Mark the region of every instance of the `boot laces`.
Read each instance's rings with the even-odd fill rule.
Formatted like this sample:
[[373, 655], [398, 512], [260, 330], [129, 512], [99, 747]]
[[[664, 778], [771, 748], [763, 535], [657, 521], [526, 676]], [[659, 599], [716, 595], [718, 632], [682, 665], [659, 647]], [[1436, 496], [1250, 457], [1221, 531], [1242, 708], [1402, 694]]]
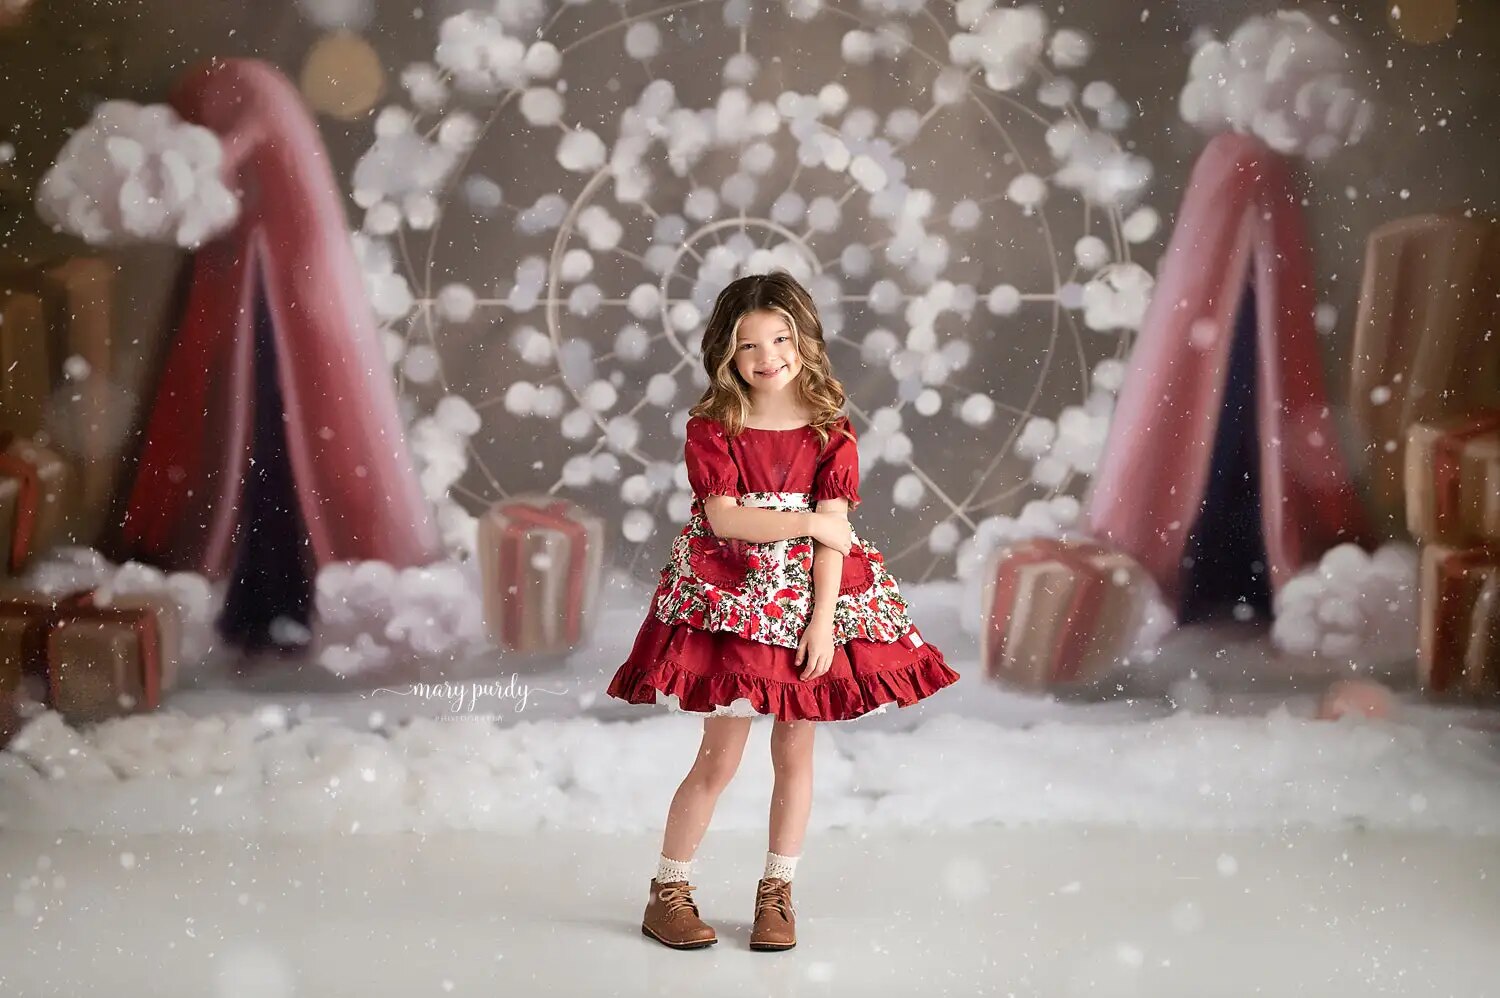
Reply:
[[791, 910], [790, 891], [791, 883], [777, 880], [762, 880], [758, 886], [756, 904], [756, 917], [769, 912], [779, 913], [783, 918], [789, 918]]
[[658, 898], [666, 904], [668, 913], [673, 915], [685, 911], [690, 911], [693, 915], [698, 915], [698, 910], [690, 892], [695, 890], [695, 886], [684, 881], [670, 883], [661, 887], [658, 893]]

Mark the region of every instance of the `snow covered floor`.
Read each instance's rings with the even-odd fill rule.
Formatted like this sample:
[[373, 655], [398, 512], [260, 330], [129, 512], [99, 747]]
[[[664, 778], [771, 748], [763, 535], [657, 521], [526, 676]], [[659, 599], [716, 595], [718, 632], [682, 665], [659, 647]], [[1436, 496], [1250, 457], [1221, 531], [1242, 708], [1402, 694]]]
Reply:
[[1239, 996], [1445, 995], [1472, 998], [1500, 994], [1500, 895], [1495, 890], [1500, 854], [1493, 840], [1402, 832], [1174, 833], [1108, 828], [991, 829], [813, 835], [798, 871], [799, 947], [784, 954], [751, 953], [746, 947], [764, 834], [711, 831], [698, 861], [698, 898], [721, 943], [704, 951], [671, 952], [639, 934], [639, 921], [658, 840], [654, 834], [612, 835], [568, 832], [531, 837], [449, 831], [429, 836], [87, 836], [14, 834], [0, 840], [0, 994], [260, 998], [402, 995], [794, 995]]
[[[919, 624], [965, 678], [916, 707], [820, 729], [812, 826], [875, 832], [1039, 823], [1173, 830], [1388, 829], [1500, 836], [1500, 742], [1493, 712], [1427, 705], [1407, 693], [1396, 723], [1309, 720], [1316, 696], [1331, 675], [1318, 664], [1273, 657], [1261, 632], [1245, 627], [1184, 629], [1151, 667], [1118, 677], [1120, 690], [1083, 691], [1062, 699], [1005, 693], [979, 676], [973, 639], [958, 627], [954, 594], [933, 583], [913, 589]], [[33, 723], [0, 758], [0, 827], [11, 832], [80, 831], [105, 835], [190, 832], [371, 833], [477, 830], [511, 834], [564, 830], [639, 834], [659, 828], [675, 785], [691, 762], [701, 730], [698, 720], [608, 699], [602, 691], [634, 636], [644, 597], [618, 593], [606, 606], [590, 647], [522, 675], [510, 694], [455, 701], [412, 694], [410, 680], [338, 689], [312, 663], [266, 663], [243, 676], [200, 669], [162, 711], [75, 732], [51, 714]], [[758, 721], [739, 776], [720, 804], [717, 827], [747, 832], [763, 828], [771, 780], [767, 722]], [[421, 679], [509, 684], [508, 664], [493, 657]]]
[[1396, 723], [1310, 721], [1316, 698], [1334, 673], [1320, 663], [1279, 658], [1253, 626], [1194, 628], [1175, 634], [1157, 663], [1060, 699], [1009, 694], [980, 679], [973, 639], [958, 626], [955, 592], [933, 584], [910, 588], [918, 624], [965, 678], [920, 706], [819, 730], [811, 830], [797, 884], [802, 945], [788, 954], [752, 954], [745, 948], [770, 796], [769, 725], [759, 721], [698, 860], [699, 901], [723, 940], [708, 952], [672, 953], [638, 933], [667, 803], [698, 742], [699, 721], [606, 699], [602, 690], [633, 639], [644, 597], [623, 589], [610, 596], [590, 644], [565, 660], [537, 664], [477, 658], [416, 679], [521, 685], [462, 702], [412, 693], [409, 677], [371, 677], [349, 688], [307, 662], [213, 663], [195, 671], [163, 711], [77, 731], [45, 716], [0, 761], [0, 995], [94, 994], [247, 998], [446, 994], [975, 995], [1499, 995], [1500, 742], [1494, 712], [1432, 705], [1405, 691]]

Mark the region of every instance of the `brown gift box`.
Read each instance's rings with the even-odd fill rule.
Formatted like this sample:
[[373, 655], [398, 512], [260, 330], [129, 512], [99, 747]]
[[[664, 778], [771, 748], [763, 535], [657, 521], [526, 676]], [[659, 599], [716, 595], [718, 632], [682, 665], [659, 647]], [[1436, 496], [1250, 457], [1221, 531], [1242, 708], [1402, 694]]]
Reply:
[[124, 714], [155, 709], [176, 682], [182, 635], [181, 616], [175, 604], [165, 598], [140, 594], [119, 594], [101, 606], [92, 590], [62, 596], [20, 591], [12, 587], [0, 592], [0, 664], [45, 677], [48, 704], [70, 721], [96, 721]]
[[1423, 688], [1436, 693], [1452, 692], [1474, 697], [1493, 697], [1500, 694], [1500, 547], [1458, 548], [1431, 543], [1423, 548], [1421, 559], [1419, 637], [1419, 677]]
[[1371, 501], [1393, 529], [1401, 524], [1406, 497], [1403, 484], [1408, 427], [1416, 421], [1474, 409], [1500, 407], [1500, 348], [1495, 339], [1500, 319], [1500, 226], [1491, 220], [1434, 214], [1398, 220], [1377, 228], [1368, 239], [1362, 288], [1355, 328], [1349, 403], [1365, 444]]
[[1408, 433], [1406, 472], [1407, 525], [1410, 532], [1421, 541], [1463, 547], [1500, 542], [1500, 408], [1417, 422]]
[[[53, 448], [71, 464], [75, 483], [67, 511], [67, 536], [79, 543], [93, 543], [108, 511], [116, 472], [115, 417], [108, 412], [115, 269], [106, 259], [80, 256], [32, 268], [0, 272], [0, 428]], [[87, 375], [76, 380], [66, 377], [64, 363], [76, 355], [86, 363]]]

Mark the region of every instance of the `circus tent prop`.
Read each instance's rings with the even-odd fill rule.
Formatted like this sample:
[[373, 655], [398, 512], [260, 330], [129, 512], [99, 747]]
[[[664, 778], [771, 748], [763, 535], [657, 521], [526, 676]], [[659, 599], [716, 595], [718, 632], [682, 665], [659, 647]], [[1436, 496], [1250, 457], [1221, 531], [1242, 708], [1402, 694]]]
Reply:
[[1100, 467], [1085, 503], [1089, 530], [1136, 558], [1156, 580], [1182, 623], [1214, 614], [1227, 603], [1244, 602], [1267, 612], [1279, 587], [1337, 543], [1370, 543], [1367, 515], [1352, 487], [1328, 404], [1313, 317], [1316, 284], [1289, 161], [1251, 136], [1227, 132], [1212, 139], [1195, 166], [1131, 360]]
[[338, 188], [316, 128], [292, 84], [270, 65], [252, 60], [215, 60], [187, 74], [172, 99], [182, 117], [216, 132], [225, 148], [224, 177], [243, 197], [235, 227], [196, 250], [186, 302], [153, 404], [118, 546], [126, 556], [231, 580], [222, 627], [230, 638], [248, 646], [270, 643], [271, 623], [279, 618], [307, 624], [316, 568], [333, 561], [377, 559], [400, 567], [427, 563], [440, 555], [436, 531], [409, 457], [388, 368], [352, 249]]

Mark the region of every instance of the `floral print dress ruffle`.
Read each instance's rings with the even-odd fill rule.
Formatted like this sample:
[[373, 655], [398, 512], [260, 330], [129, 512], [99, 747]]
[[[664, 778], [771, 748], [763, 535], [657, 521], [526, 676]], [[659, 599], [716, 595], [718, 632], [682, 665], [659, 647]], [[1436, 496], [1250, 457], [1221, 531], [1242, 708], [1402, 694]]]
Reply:
[[879, 551], [856, 535], [845, 561], [834, 613], [834, 661], [827, 674], [804, 682], [794, 664], [796, 648], [813, 610], [813, 541], [806, 537], [766, 543], [727, 540], [712, 534], [702, 504], [711, 495], [732, 496], [744, 505], [783, 510], [811, 510], [819, 500], [838, 497], [859, 504], [857, 440], [847, 418], [830, 427], [826, 446], [810, 426], [784, 431], [746, 428], [732, 441], [719, 424], [696, 417], [688, 421], [684, 455], [694, 499], [689, 520], [675, 540], [631, 653], [609, 684], [608, 694], [632, 703], [662, 703], [693, 714], [773, 715], [781, 720], [846, 720], [919, 701], [958, 679], [937, 648], [924, 641], [907, 615], [908, 606]]

